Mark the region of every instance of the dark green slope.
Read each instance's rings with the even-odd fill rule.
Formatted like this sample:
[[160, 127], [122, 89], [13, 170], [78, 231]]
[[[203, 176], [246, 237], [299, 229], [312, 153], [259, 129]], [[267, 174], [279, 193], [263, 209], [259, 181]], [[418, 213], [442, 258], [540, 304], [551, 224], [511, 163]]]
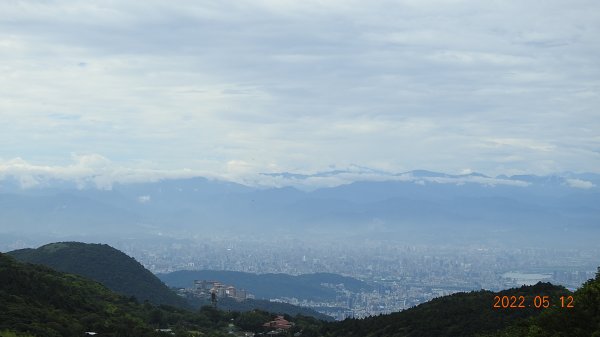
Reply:
[[[99, 283], [77, 275], [62, 273], [41, 265], [22, 263], [5, 254], [0, 254], [0, 337], [83, 337], [86, 331], [96, 332], [98, 337], [160, 337], [173, 336], [169, 333], [156, 332], [157, 328], [169, 328], [175, 332], [175, 337], [209, 336], [216, 337], [231, 336], [230, 331], [239, 332], [243, 329], [263, 333], [262, 323], [272, 320], [275, 316], [266, 312], [256, 311], [244, 313], [219, 311], [211, 307], [204, 307], [194, 312], [167, 306], [154, 306], [149, 303], [140, 304], [130, 298], [115, 293]], [[297, 316], [294, 320], [320, 324], [317, 320]]]
[[[143, 305], [115, 293], [98, 283], [76, 275], [62, 273], [43, 266], [21, 263], [4, 254], [0, 254], [0, 336], [14, 336], [10, 331], [19, 332], [21, 336], [58, 337], [82, 336], [84, 331], [100, 332], [100, 336], [158, 336], [154, 328], [172, 328], [177, 331], [176, 336], [192, 336], [185, 331], [197, 331], [207, 336], [229, 336], [231, 322], [238, 329], [263, 333], [262, 323], [273, 318], [271, 314], [258, 311], [243, 313], [217, 311], [209, 307], [193, 312], [163, 306], [155, 307], [147, 303]], [[495, 295], [525, 296], [527, 305], [533, 303], [533, 297], [549, 295], [552, 303], [560, 303], [558, 297], [571, 295], [567, 289], [546, 283], [506, 290], [498, 293], [483, 291], [456, 294], [439, 298], [402, 312], [359, 320], [351, 319], [340, 322], [328, 323], [308, 317], [286, 317], [296, 323], [291, 333], [302, 331], [303, 337], [370, 336], [390, 337], [411, 336], [425, 336], [548, 337], [553, 336], [600, 337], [600, 270], [595, 279], [589, 281], [573, 294], [575, 300], [573, 309], [550, 308], [546, 309], [492, 309]]]
[[482, 291], [466, 293], [460, 293], [435, 299], [431, 301], [401, 312], [362, 319], [348, 319], [342, 322], [332, 323], [324, 327], [322, 331], [324, 336], [367, 337], [371, 336], [400, 337], [420, 337], [431, 336], [442, 337], [446, 336], [450, 337], [475, 336], [479, 333], [494, 332], [505, 328], [523, 319], [537, 315], [545, 309], [532, 308], [520, 309], [493, 309], [495, 295], [520, 296], [525, 296], [528, 304], [533, 303], [533, 296], [549, 295], [555, 304], [558, 297], [570, 295], [569, 291], [563, 287], [552, 285], [548, 283], [539, 283], [533, 286], [525, 286], [496, 293], [489, 291]]
[[139, 262], [120, 251], [104, 244], [89, 244], [74, 242], [62, 242], [45, 245], [36, 249], [25, 249], [17, 250], [7, 253], [18, 260], [25, 262], [44, 265], [63, 272], [81, 275], [101, 283], [113, 291], [129, 296], [134, 296], [138, 301], [142, 302], [147, 300], [155, 304], [162, 304], [180, 307], [187, 307], [187, 303], [173, 292], [153, 274], [142, 266]]
[[[20, 261], [45, 265], [56, 270], [81, 275], [99, 282], [112, 290], [128, 296], [133, 296], [141, 302], [147, 300], [155, 304], [163, 304], [188, 308], [194, 307], [199, 308], [200, 304], [190, 306], [186, 300], [178, 296], [164, 285], [158, 278], [133, 259], [120, 251], [107, 245], [78, 243], [74, 242], [60, 242], [46, 245], [36, 249], [23, 249], [7, 253]], [[225, 310], [238, 311], [250, 311], [256, 309], [278, 313], [282, 313], [294, 316], [300, 314], [328, 320], [329, 316], [323, 315], [313, 310], [285, 304], [277, 305], [270, 302], [251, 301], [244, 303], [222, 299], [221, 308]], [[202, 305], [211, 304], [202, 302]]]
[[6, 255], [0, 253], [0, 331], [12, 330], [45, 337], [64, 336], [83, 336], [84, 331], [106, 332], [105, 336], [150, 336], [154, 330], [145, 324], [137, 313], [142, 306], [110, 291], [99, 283], [74, 275], [57, 272], [47, 267], [20, 263]]
[[485, 335], [485, 336], [502, 337], [551, 337], [558, 336], [581, 337], [600, 337], [600, 267], [595, 278], [588, 281], [573, 294], [574, 300], [572, 309], [568, 309], [557, 307], [547, 310], [538, 316], [510, 327], [499, 333]]
[[[310, 308], [296, 306], [291, 304], [258, 299], [247, 299], [243, 301], [238, 301], [231, 298], [226, 297], [218, 299], [218, 309], [226, 311], [247, 312], [258, 310], [275, 314], [287, 315], [292, 317], [300, 315], [313, 318], [324, 321], [335, 321], [332, 317], [318, 312]], [[189, 303], [195, 308], [201, 308], [202, 306], [211, 305], [210, 299], [191, 298], [187, 298]]]

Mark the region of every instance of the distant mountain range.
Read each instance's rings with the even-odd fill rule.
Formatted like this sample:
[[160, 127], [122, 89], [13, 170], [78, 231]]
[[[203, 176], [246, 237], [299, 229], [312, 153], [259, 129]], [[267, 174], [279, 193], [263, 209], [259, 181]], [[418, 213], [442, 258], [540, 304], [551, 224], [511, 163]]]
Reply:
[[[426, 171], [414, 171], [397, 174], [386, 174], [365, 169], [352, 171], [337, 170], [315, 174], [268, 173], [265, 177], [283, 188], [251, 187], [235, 183], [198, 178], [129, 184], [114, 184], [110, 190], [79, 188], [72, 183], [51, 181], [24, 190], [18, 183], [8, 178], [0, 181], [0, 233], [71, 235], [92, 235], [100, 233], [118, 236], [125, 235], [164, 233], [168, 235], [212, 232], [242, 234], [256, 234], [274, 237], [284, 234], [301, 235], [305, 238], [350, 236], [405, 240], [409, 242], [428, 241], [438, 243], [495, 240], [520, 240], [532, 235], [541, 235], [551, 243], [569, 245], [563, 238], [575, 238], [582, 244], [592, 244], [590, 237], [600, 232], [600, 175], [567, 173], [549, 176], [526, 175], [489, 177], [478, 173], [455, 175]], [[308, 179], [331, 179], [332, 184], [343, 184], [309, 191], [290, 187], [295, 182]], [[347, 179], [358, 179], [349, 184]]]
[[372, 290], [371, 286], [359, 280], [349, 277], [328, 273], [305, 274], [296, 276], [284, 274], [255, 274], [242, 272], [201, 270], [203, 271], [178, 271], [166, 274], [158, 274], [157, 276], [170, 287], [190, 288], [195, 280], [216, 280], [236, 287], [245, 289], [260, 299], [291, 298], [296, 298], [300, 300], [326, 301], [336, 300], [336, 291], [331, 287], [324, 286], [324, 284], [336, 285], [343, 284], [345, 289], [355, 292]]

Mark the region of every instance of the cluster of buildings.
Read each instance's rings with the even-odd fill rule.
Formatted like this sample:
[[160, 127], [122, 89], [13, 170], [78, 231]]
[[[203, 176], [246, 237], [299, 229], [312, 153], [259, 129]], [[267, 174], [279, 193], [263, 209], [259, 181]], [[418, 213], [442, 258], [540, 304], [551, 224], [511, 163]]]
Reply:
[[210, 241], [177, 241], [177, 246], [167, 243], [155, 243], [150, 247], [128, 243], [123, 249], [157, 274], [179, 270], [228, 270], [260, 274], [271, 273], [283, 273], [293, 275], [327, 272], [350, 276], [374, 286], [373, 291], [354, 291], [347, 289], [339, 289], [335, 300], [312, 302], [304, 297], [271, 299], [311, 308], [339, 319], [347, 317], [361, 317], [403, 310], [434, 298], [458, 292], [483, 289], [498, 290], [517, 287], [524, 283], [518, 277], [506, 277], [508, 273], [520, 273], [523, 277], [534, 277], [528, 274], [541, 274], [545, 280], [574, 290], [595, 275], [600, 255], [600, 249], [507, 248], [478, 245], [460, 247], [450, 246], [403, 245], [373, 240], [358, 244], [343, 242], [305, 242], [296, 240], [238, 239], [227, 238]]
[[211, 298], [214, 293], [217, 298], [229, 297], [235, 299], [239, 301], [242, 301], [248, 298], [253, 298], [252, 294], [248, 294], [245, 289], [237, 289], [233, 286], [224, 284], [218, 281], [198, 280], [194, 280], [194, 287], [192, 291], [195, 296], [205, 298]]

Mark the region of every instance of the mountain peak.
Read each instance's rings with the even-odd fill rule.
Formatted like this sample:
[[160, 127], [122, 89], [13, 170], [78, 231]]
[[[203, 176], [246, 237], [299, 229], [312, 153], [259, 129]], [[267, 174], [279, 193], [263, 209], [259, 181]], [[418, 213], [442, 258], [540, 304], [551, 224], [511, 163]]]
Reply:
[[20, 261], [37, 264], [41, 264], [62, 272], [77, 274], [94, 280], [119, 293], [129, 296], [134, 296], [140, 301], [149, 301], [156, 304], [165, 304], [182, 307], [187, 307], [186, 303], [174, 293], [155, 276], [138, 262], [124, 253], [106, 244], [95, 244], [76, 242], [58, 242], [45, 245], [35, 249], [22, 249], [7, 253]]

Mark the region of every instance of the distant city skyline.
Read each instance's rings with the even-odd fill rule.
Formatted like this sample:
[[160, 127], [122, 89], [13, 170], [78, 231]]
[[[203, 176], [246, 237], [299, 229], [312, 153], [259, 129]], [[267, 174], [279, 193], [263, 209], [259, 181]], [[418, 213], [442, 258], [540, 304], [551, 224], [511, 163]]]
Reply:
[[288, 0], [172, 2], [158, 1], [103, 1], [88, 3], [66, 0], [47, 2], [27, 0], [0, 3], [0, 177], [17, 176], [26, 186], [42, 174], [70, 181], [92, 176], [109, 185], [118, 177], [143, 181], [166, 177], [204, 176], [234, 181], [253, 180], [261, 173], [288, 172], [305, 174], [358, 167], [396, 173], [420, 169], [456, 174], [478, 172], [490, 175], [536, 174], [543, 175], [570, 171], [600, 173], [600, 30], [600, 4], [596, 1], [504, 1], [500, 2], [460, 1], [296, 1]]

